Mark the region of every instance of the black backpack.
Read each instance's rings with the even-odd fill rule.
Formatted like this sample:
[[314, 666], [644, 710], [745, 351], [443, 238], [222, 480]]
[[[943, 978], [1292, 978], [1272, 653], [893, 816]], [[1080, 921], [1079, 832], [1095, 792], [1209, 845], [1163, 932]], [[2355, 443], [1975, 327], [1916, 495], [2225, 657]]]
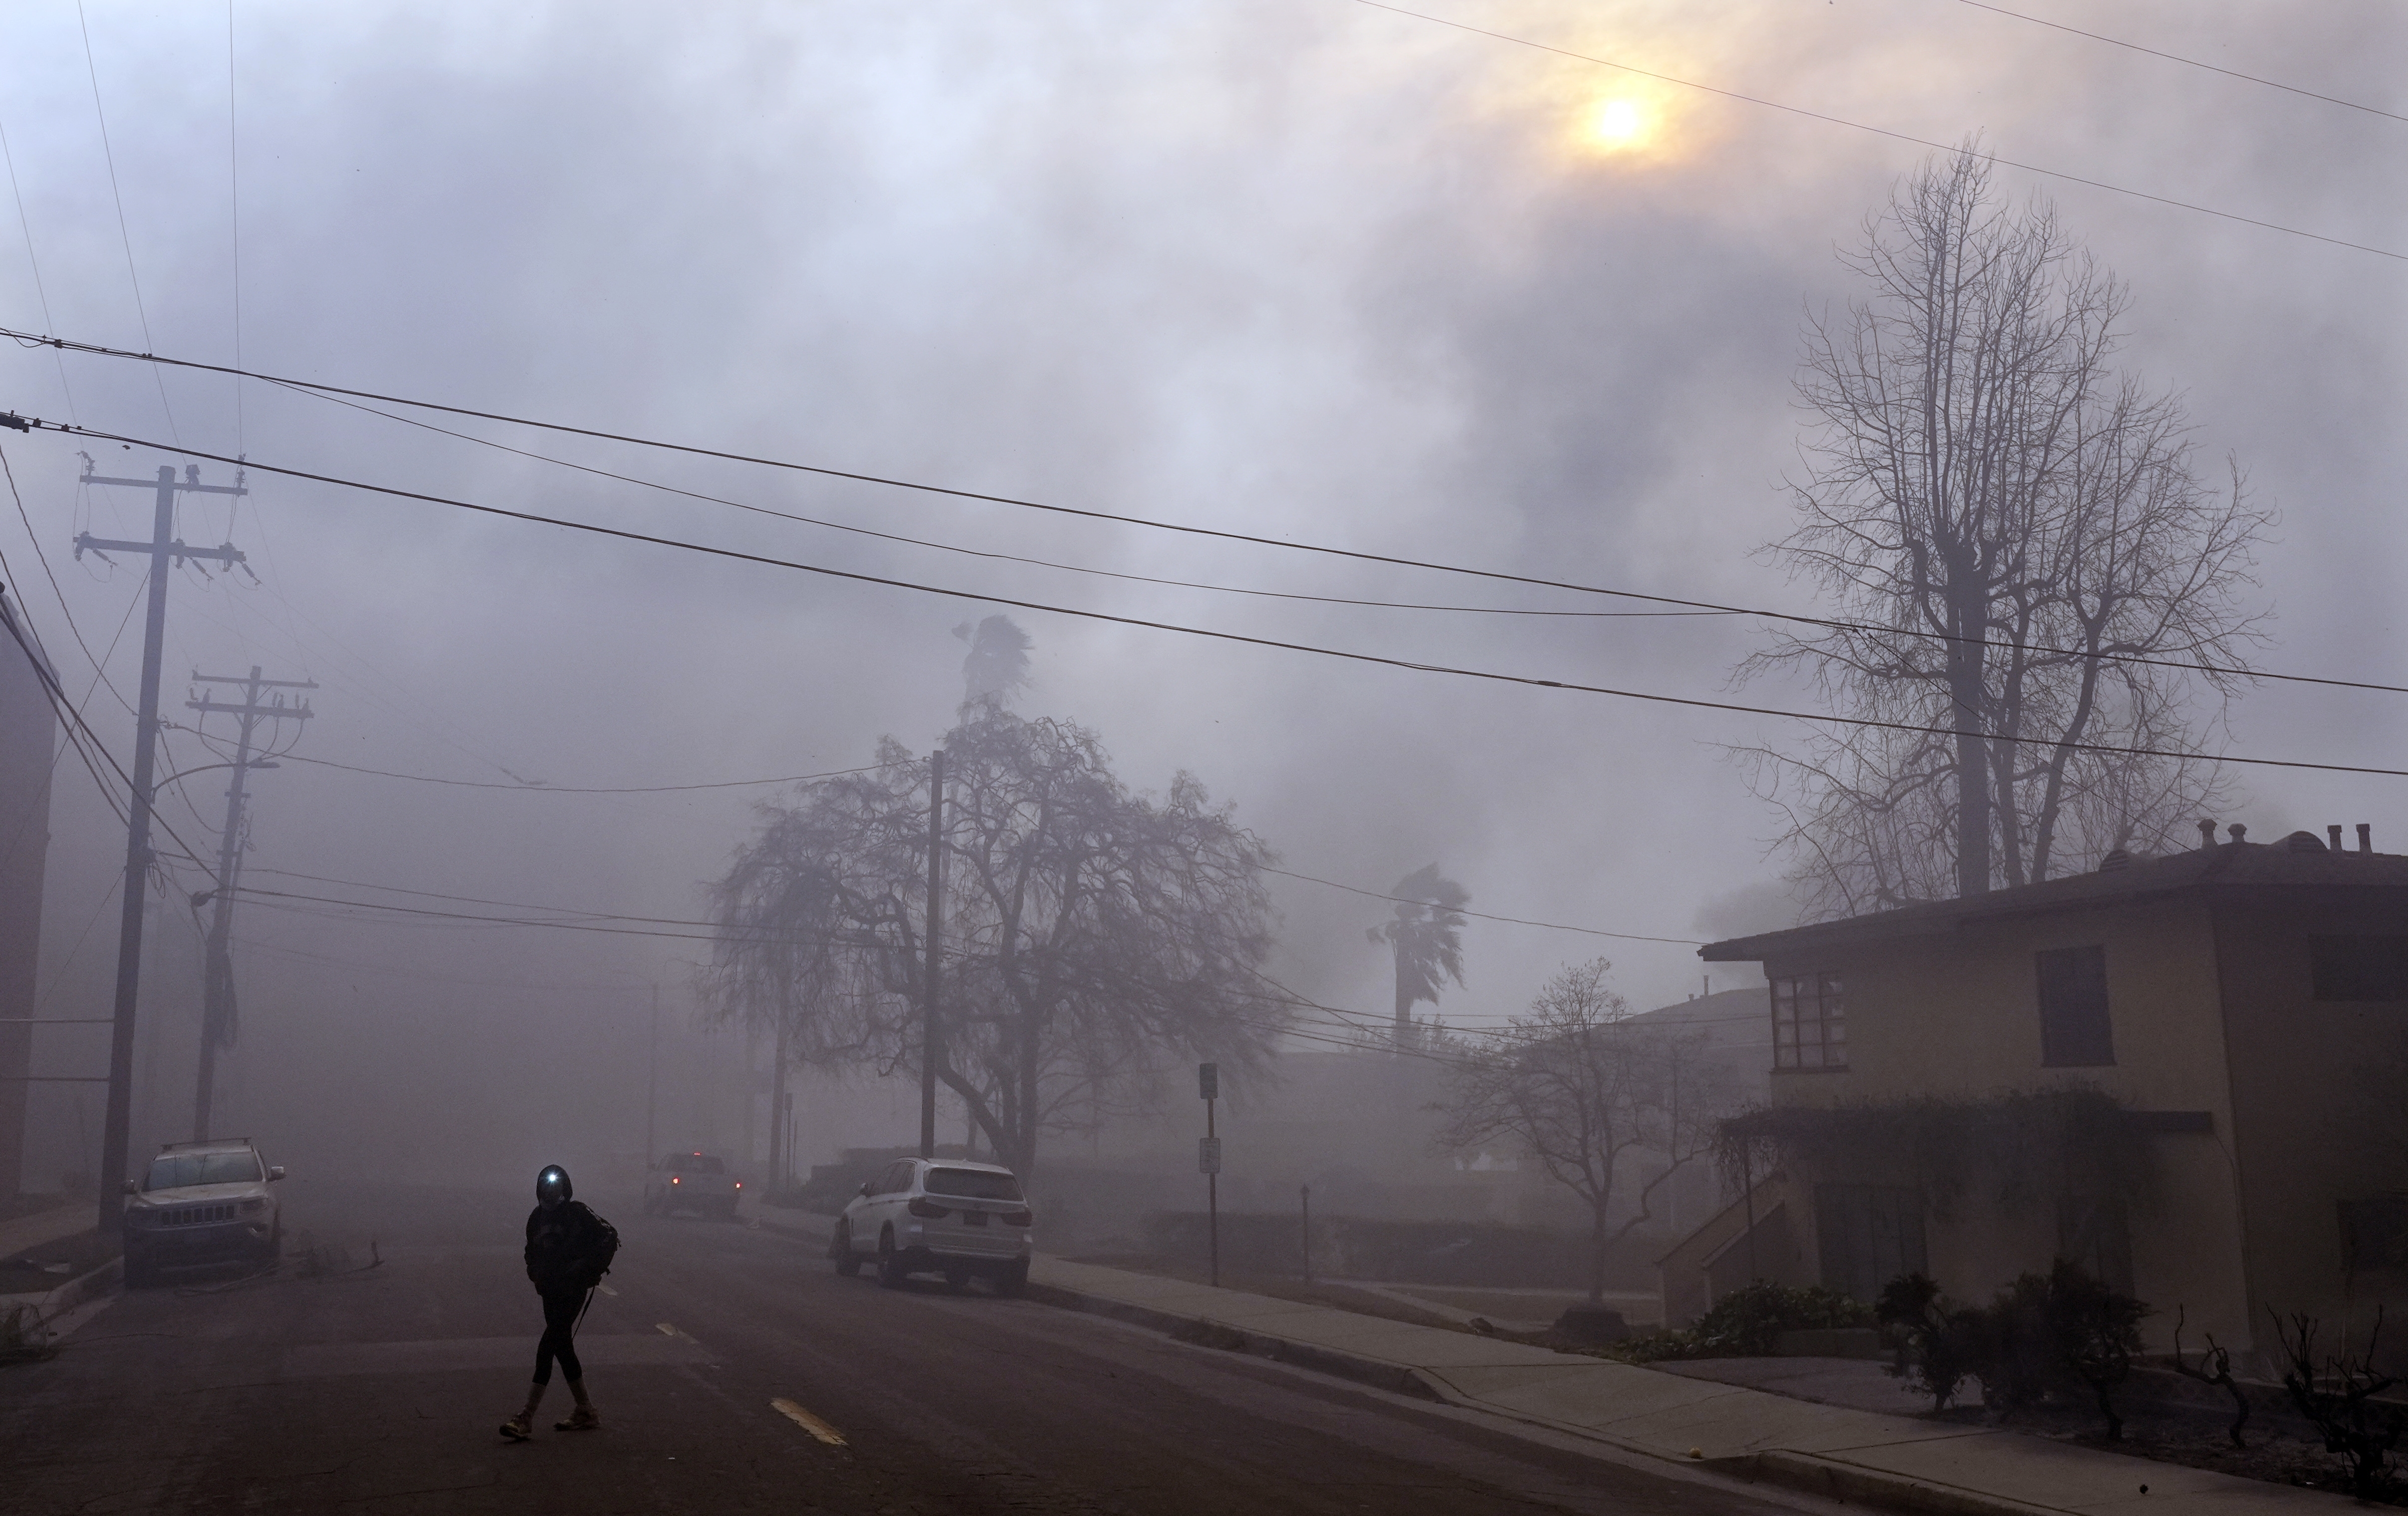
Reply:
[[608, 1273], [621, 1244], [620, 1236], [614, 1226], [587, 1207], [587, 1212], [597, 1229], [595, 1246], [586, 1261], [588, 1268], [596, 1281]]

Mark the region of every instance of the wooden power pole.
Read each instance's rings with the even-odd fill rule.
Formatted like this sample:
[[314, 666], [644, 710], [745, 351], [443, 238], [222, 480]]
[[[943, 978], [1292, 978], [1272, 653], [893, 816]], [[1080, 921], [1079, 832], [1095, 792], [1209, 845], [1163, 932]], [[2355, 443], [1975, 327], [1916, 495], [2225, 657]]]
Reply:
[[931, 810], [928, 838], [924, 1018], [921, 1056], [921, 1094], [920, 1156], [926, 1160], [935, 1158], [937, 1071], [939, 1050], [940, 925], [942, 910], [943, 865], [943, 824], [945, 751], [939, 748], [932, 752], [930, 774]]
[[257, 757], [254, 739], [262, 723], [306, 721], [313, 714], [306, 701], [288, 704], [280, 692], [262, 705], [261, 692], [316, 689], [315, 681], [263, 679], [260, 665], [253, 665], [248, 676], [192, 676], [195, 684], [242, 684], [245, 697], [239, 706], [205, 697], [187, 701], [187, 708], [203, 714], [231, 714], [237, 722], [236, 753], [229, 790], [205, 957], [203, 1025], [194, 1098], [194, 1141], [206, 1141], [211, 1135], [214, 1076], [218, 1051], [233, 1044], [236, 1029], [236, 1006], [230, 949], [231, 923], [241, 858], [247, 774], [251, 770], [277, 766], [272, 760]]
[[232, 486], [201, 484], [197, 465], [188, 465], [185, 479], [179, 481], [171, 465], [160, 465], [154, 479], [103, 478], [89, 472], [89, 460], [83, 484], [153, 488], [155, 492], [153, 536], [147, 542], [101, 539], [79, 533], [74, 545], [79, 560], [84, 551], [139, 553], [148, 557], [148, 604], [131, 787], [107, 1107], [98, 1187], [101, 1232], [112, 1237], [122, 1231], [122, 1190], [127, 1175], [136, 1010], [148, 872], [152, 861], [150, 843], [159, 693], [169, 565], [202, 559], [231, 565], [244, 563], [243, 555], [229, 543], [216, 548], [191, 548], [175, 536], [175, 514], [178, 493], [242, 495], [248, 493], [239, 480]]

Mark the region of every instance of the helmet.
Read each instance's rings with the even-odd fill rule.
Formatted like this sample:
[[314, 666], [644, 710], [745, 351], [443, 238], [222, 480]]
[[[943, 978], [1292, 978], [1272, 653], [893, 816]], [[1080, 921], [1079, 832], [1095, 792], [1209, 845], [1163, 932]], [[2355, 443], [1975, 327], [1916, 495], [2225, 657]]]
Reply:
[[537, 1196], [539, 1203], [548, 1206], [566, 1201], [573, 1196], [573, 1186], [566, 1171], [557, 1165], [545, 1166], [538, 1175], [536, 1184]]

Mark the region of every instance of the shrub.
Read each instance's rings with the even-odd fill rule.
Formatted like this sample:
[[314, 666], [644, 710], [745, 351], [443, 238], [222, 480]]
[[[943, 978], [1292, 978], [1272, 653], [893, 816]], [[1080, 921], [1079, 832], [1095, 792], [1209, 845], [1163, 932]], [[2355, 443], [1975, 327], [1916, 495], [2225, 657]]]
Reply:
[[1988, 1318], [1980, 1309], [1961, 1307], [1942, 1295], [1936, 1282], [1917, 1272], [1895, 1278], [1885, 1286], [1875, 1308], [1878, 1322], [1893, 1335], [1898, 1351], [1889, 1370], [1933, 1398], [1933, 1411], [1944, 1410], [1966, 1379], [1978, 1374], [1989, 1352]]
[[1885, 1288], [1878, 1309], [1882, 1321], [1899, 1337], [1899, 1356], [1892, 1371], [1910, 1378], [1942, 1410], [1968, 1376], [1981, 1380], [1985, 1404], [2014, 1410], [2085, 1386], [2094, 1397], [2111, 1440], [2120, 1439], [2122, 1425], [2112, 1393], [2128, 1377], [2132, 1356], [2140, 1351], [2139, 1323], [2150, 1311], [2145, 1303], [2114, 1291], [2070, 1261], [2059, 1259], [2048, 1275], [2024, 1273], [1998, 1294], [1988, 1308], [1958, 1306], [1941, 1294], [1936, 1283], [1921, 1274], [1900, 1275]]
[[2363, 1353], [2351, 1353], [2345, 1346], [2331, 1355], [2319, 1355], [2315, 1342], [2322, 1323], [2302, 1312], [2286, 1321], [2275, 1314], [2285, 1387], [2295, 1408], [2314, 1425], [2328, 1452], [2343, 1457], [2356, 1495], [2369, 1501], [2387, 1494], [2393, 1479], [2391, 1453], [2408, 1427], [2399, 1408], [2377, 1400], [2397, 1382], [2393, 1377], [2377, 1373], [2372, 1366], [2379, 1342], [2384, 1318], [2379, 1307]]
[[1672, 1359], [1768, 1355], [1773, 1352], [1784, 1331], [1871, 1325], [1874, 1320], [1872, 1309], [1841, 1293], [1820, 1286], [1795, 1287], [1756, 1282], [1726, 1294], [1688, 1331], [1664, 1330], [1630, 1337], [1610, 1349], [1612, 1356], [1640, 1364]]
[[1754, 1356], [1773, 1353], [1780, 1333], [1792, 1330], [1864, 1326], [1875, 1323], [1871, 1308], [1843, 1294], [1819, 1285], [1797, 1287], [1757, 1282], [1734, 1291], [1721, 1298], [1697, 1323], [1692, 1333], [1705, 1350], [1698, 1356]]

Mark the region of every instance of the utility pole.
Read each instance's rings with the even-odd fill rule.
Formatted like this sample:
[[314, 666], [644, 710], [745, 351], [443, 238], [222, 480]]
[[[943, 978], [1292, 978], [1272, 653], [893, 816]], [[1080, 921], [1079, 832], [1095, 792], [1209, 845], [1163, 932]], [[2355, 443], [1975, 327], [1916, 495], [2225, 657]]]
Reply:
[[928, 878], [924, 983], [924, 994], [921, 1080], [920, 1157], [926, 1160], [935, 1158], [937, 1067], [939, 1053], [939, 1003], [940, 970], [940, 931], [944, 860], [942, 851], [945, 752], [939, 748], [932, 752], [930, 774], [931, 810], [928, 841]]
[[147, 876], [152, 858], [150, 841], [159, 692], [169, 564], [206, 559], [234, 566], [245, 559], [230, 543], [215, 548], [190, 548], [174, 536], [177, 493], [247, 495], [239, 473], [234, 486], [202, 485], [197, 465], [188, 465], [185, 480], [179, 482], [171, 465], [160, 465], [154, 480], [93, 476], [88, 460], [82, 483], [155, 489], [153, 536], [147, 542], [97, 539], [86, 532], [74, 538], [77, 558], [86, 551], [142, 553], [149, 558], [147, 617], [131, 790], [104, 1145], [98, 1180], [100, 1228], [105, 1236], [117, 1237], [122, 1231], [122, 1192], [127, 1171], [136, 1024]]
[[650, 1052], [648, 1065], [647, 1120], [644, 1151], [645, 1162], [648, 1166], [660, 1158], [655, 1146], [655, 1128], [660, 999], [657, 982], [652, 984]]
[[1221, 1144], [1217, 1137], [1214, 1115], [1218, 1091], [1217, 1063], [1198, 1064], [1198, 1090], [1207, 1108], [1207, 1135], [1199, 1140], [1198, 1167], [1208, 1178], [1208, 1233], [1211, 1284], [1217, 1289], [1220, 1276], [1217, 1222], [1217, 1179], [1222, 1166]]
[[289, 706], [280, 692], [263, 706], [261, 692], [316, 689], [315, 680], [265, 680], [255, 665], [247, 677], [193, 675], [194, 684], [242, 684], [245, 697], [240, 705], [222, 703], [206, 696], [186, 701], [187, 708], [202, 714], [231, 714], [236, 718], [238, 734], [219, 856], [218, 876], [205, 955], [203, 1024], [194, 1099], [194, 1141], [207, 1140], [210, 1136], [217, 1051], [232, 1045], [236, 1030], [236, 1004], [230, 951], [231, 924], [241, 856], [247, 772], [278, 765], [253, 757], [255, 733], [264, 722], [306, 721], [313, 714], [306, 701]]

